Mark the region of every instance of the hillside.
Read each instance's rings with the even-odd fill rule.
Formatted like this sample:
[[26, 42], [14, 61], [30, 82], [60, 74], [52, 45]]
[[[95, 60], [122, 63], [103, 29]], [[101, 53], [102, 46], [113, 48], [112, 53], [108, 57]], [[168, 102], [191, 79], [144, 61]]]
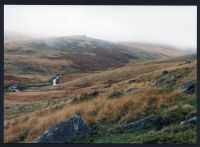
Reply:
[[[62, 138], [61, 132], [73, 139], [69, 142], [64, 138], [63, 142], [70, 143], [129, 143], [150, 144], [171, 143], [176, 144], [185, 143], [189, 144], [196, 143], [196, 118], [197, 114], [196, 105], [196, 90], [197, 64], [196, 55], [167, 46], [161, 45], [153, 45], [141, 43], [111, 42], [92, 38], [85, 36], [76, 36], [45, 38], [35, 38], [20, 34], [10, 33], [5, 35], [4, 66], [4, 143], [30, 143], [42, 135], [49, 132], [48, 129], [62, 130], [58, 134], [58, 139]], [[79, 139], [75, 133], [75, 138], [72, 137], [74, 133], [70, 133], [64, 129], [56, 128], [64, 121], [72, 119], [70, 131], [79, 129], [80, 123], [72, 122], [76, 118], [81, 118], [88, 128], [90, 134]]]
[[187, 52], [181, 51], [177, 48], [171, 46], [163, 45], [156, 44], [142, 43], [135, 43], [130, 42], [126, 43], [123, 43], [124, 45], [129, 47], [132, 48], [137, 48], [141, 50], [145, 51], [149, 53], [153, 53], [163, 57], [164, 58], [175, 57], [179, 56], [183, 56], [187, 54]]
[[[73, 73], [86, 72], [106, 69], [111, 68], [121, 67], [132, 61], [136, 62], [141, 61], [157, 59], [168, 58], [185, 54], [185, 52], [174, 50], [172, 49], [170, 53], [167, 57], [162, 55], [159, 51], [147, 51], [142, 48], [137, 46], [133, 46], [105, 41], [84, 36], [70, 36], [66, 37], [46, 38], [32, 38], [17, 34], [12, 33], [5, 34], [5, 51], [4, 49], [5, 57], [5, 74], [14, 74], [18, 75], [21, 74], [44, 75], [44, 74], [53, 75], [56, 73], [62, 73], [66, 74]], [[162, 48], [163, 52], [167, 51], [169, 49]]]
[[[180, 124], [181, 122], [197, 115], [196, 104], [196, 92], [189, 93], [185, 93], [181, 91], [180, 87], [192, 80], [196, 80], [196, 60], [195, 56], [190, 56], [190, 62], [188, 62], [188, 56], [178, 58], [174, 58], [172, 63], [171, 60], [146, 62], [129, 65], [115, 69], [98, 73], [92, 73], [79, 76], [71, 81], [65, 81], [65, 83], [54, 86], [49, 86], [34, 88], [29, 88], [20, 92], [5, 92], [4, 123], [4, 134], [5, 132], [4, 142], [31, 142], [49, 128], [70, 117], [75, 114], [80, 115], [90, 126], [94, 126], [98, 129], [96, 135], [88, 138], [83, 138], [78, 140], [74, 140], [73, 143], [139, 143], [143, 144], [147, 143], [169, 143], [178, 144], [183, 143], [190, 144], [196, 142], [196, 125], [192, 124]], [[117, 127], [148, 116], [152, 116], [152, 125], [143, 129], [135, 129], [124, 131], [123, 133], [117, 132]], [[106, 88], [108, 81], [112, 81], [109, 87]], [[157, 81], [159, 81], [159, 85], [156, 85]]]

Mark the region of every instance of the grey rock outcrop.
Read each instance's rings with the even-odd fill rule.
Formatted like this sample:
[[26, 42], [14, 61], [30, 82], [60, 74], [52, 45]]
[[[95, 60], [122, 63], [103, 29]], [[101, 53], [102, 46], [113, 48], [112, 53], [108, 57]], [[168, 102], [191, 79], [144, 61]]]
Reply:
[[193, 81], [190, 81], [182, 86], [181, 89], [182, 92], [189, 93], [195, 92], [196, 88], [196, 80], [191, 80]]
[[75, 139], [82, 138], [80, 137], [85, 137], [89, 136], [90, 132], [91, 132], [91, 128], [90, 127], [81, 117], [77, 115], [73, 115], [72, 117], [56, 125], [56, 126], [49, 129], [43, 134], [33, 141], [33, 143], [62, 143], [69, 142]]
[[151, 116], [149, 116], [144, 118], [143, 118], [133, 122], [120, 126], [117, 130], [120, 132], [122, 132], [126, 130], [133, 129], [142, 129], [148, 127], [151, 123]]

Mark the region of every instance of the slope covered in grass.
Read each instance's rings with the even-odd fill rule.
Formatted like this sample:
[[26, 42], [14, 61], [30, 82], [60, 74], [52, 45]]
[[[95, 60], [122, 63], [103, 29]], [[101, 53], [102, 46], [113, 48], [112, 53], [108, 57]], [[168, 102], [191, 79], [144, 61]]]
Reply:
[[[122, 43], [118, 43], [101, 40], [84, 36], [69, 36], [65, 37], [43, 38], [35, 38], [25, 37], [19, 34], [12, 33], [10, 36], [9, 33], [5, 33], [5, 42], [4, 44], [5, 48], [4, 52], [5, 58], [4, 62], [5, 68], [5, 73], [15, 75], [25, 74], [36, 75], [52, 75], [56, 73], [66, 73], [64, 74], [75, 73], [93, 71], [98, 70], [102, 70], [110, 68], [122, 67], [123, 66], [131, 61], [141, 61], [155, 59], [167, 58], [180, 56], [186, 53], [184, 51], [171, 49], [169, 54], [166, 56], [164, 56], [157, 51], [154, 52], [145, 50], [140, 47], [128, 46]], [[168, 48], [163, 47], [162, 50], [163, 52], [167, 52]], [[157, 47], [161, 50], [159, 46]], [[21, 38], [22, 40], [18, 39]]]
[[[75, 114], [77, 114], [84, 118], [90, 125], [96, 125], [98, 132], [94, 138], [84, 138], [83, 140], [75, 141], [73, 142], [80, 142], [103, 143], [101, 142], [118, 143], [196, 143], [196, 127], [193, 125], [179, 125], [182, 121], [190, 118], [196, 115], [196, 93], [188, 94], [183, 93], [179, 90], [181, 86], [189, 81], [196, 79], [196, 62], [195, 60], [189, 63], [178, 61], [167, 68], [163, 67], [164, 63], [158, 63], [160, 68], [154, 68], [149, 65], [156, 63], [147, 63], [135, 69], [136, 66], [129, 66], [130, 73], [135, 71], [136, 74], [127, 78], [126, 74], [118, 75], [121, 80], [115, 81], [113, 83], [109, 88], [103, 88], [104, 84], [96, 89], [86, 87], [81, 88], [76, 86], [77, 90], [71, 89], [77, 93], [73, 98], [68, 92], [63, 89], [68, 88], [67, 83], [62, 85], [60, 91], [65, 91], [65, 96], [73, 100], [72, 102], [62, 101], [53, 105], [49, 104], [49, 107], [39, 107], [39, 109], [31, 111], [26, 114], [22, 113], [15, 118], [4, 121], [4, 142], [30, 142], [49, 128], [55, 125], [61, 121]], [[117, 125], [118, 126], [150, 115], [153, 115], [153, 125], [145, 130], [132, 130], [118, 134], [115, 130]], [[167, 70], [167, 79], [158, 86], [154, 84], [156, 80], [163, 76], [162, 71]], [[120, 89], [122, 94], [119, 97], [109, 98], [109, 94]], [[92, 81], [98, 81], [98, 77], [100, 81], [110, 79], [102, 74], [101, 76], [96, 76], [97, 79]], [[96, 90], [100, 93], [96, 96], [92, 97], [86, 97]], [[45, 93], [51, 93], [51, 89], [47, 90], [43, 89]], [[56, 95], [61, 98], [64, 95], [59, 94], [59, 89]], [[45, 98], [47, 95], [41, 95], [42, 91], [36, 97], [40, 96]], [[26, 93], [22, 91], [22, 96], [26, 97]], [[88, 80], [93, 77], [94, 76], [88, 75]], [[90, 85], [100, 84], [95, 82]], [[186, 138], [186, 134], [190, 134], [190, 136]], [[151, 67], [148, 71], [146, 67]], [[173, 82], [174, 77], [177, 79]], [[17, 96], [21, 96], [19, 92]], [[146, 70], [146, 73], [142, 72]]]

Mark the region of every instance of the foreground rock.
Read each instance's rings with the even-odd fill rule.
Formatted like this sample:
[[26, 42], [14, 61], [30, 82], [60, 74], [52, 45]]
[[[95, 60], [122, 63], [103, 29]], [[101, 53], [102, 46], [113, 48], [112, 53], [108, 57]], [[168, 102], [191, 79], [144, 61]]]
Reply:
[[143, 118], [133, 122], [126, 124], [122, 126], [117, 129], [119, 132], [122, 132], [126, 130], [133, 129], [142, 129], [148, 127], [151, 123], [151, 116], [150, 116]]
[[69, 119], [62, 122], [56, 125], [55, 127], [51, 128], [48, 130], [43, 134], [33, 141], [33, 143], [63, 143], [72, 141], [72, 140], [84, 137], [86, 137], [90, 134], [91, 130], [91, 129], [89, 126], [80, 116], [74, 115]]
[[196, 80], [191, 80], [193, 81], [190, 81], [182, 86], [181, 89], [181, 91], [187, 93], [191, 93], [195, 92], [196, 88]]
[[181, 122], [181, 124], [197, 124], [197, 117], [195, 116], [187, 120]]

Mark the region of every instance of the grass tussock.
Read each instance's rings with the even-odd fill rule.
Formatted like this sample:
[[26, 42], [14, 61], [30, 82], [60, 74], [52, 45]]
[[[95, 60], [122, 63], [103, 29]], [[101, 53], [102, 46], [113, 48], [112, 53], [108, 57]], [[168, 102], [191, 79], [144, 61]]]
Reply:
[[80, 115], [90, 124], [94, 124], [102, 120], [106, 120], [112, 122], [118, 121], [119, 123], [124, 122], [131, 120], [137, 119], [144, 116], [148, 115], [154, 112], [154, 110], [164, 103], [168, 103], [179, 97], [182, 94], [177, 91], [171, 93], [167, 93], [161, 89], [153, 88], [149, 87], [144, 93], [139, 93], [135, 95], [131, 96], [125, 96], [118, 99], [114, 99], [110, 100], [104, 97], [72, 105], [68, 104], [61, 104], [34, 112], [27, 116], [19, 117], [16, 119], [7, 121], [7, 128], [4, 133], [5, 139], [4, 137], [4, 142], [19, 142], [21, 141], [30, 142], [40, 134], [49, 128], [69, 117], [74, 114]]
[[[113, 84], [114, 86], [110, 87], [107, 92], [120, 89], [127, 88], [131, 86], [136, 87], [143, 91], [130, 95], [123, 95], [116, 99], [108, 99], [105, 90], [98, 95], [95, 99], [91, 99], [87, 101], [81, 101], [77, 103], [72, 104], [62, 103], [33, 112], [26, 115], [9, 120], [5, 120], [4, 135], [4, 143], [19, 142], [31, 142], [41, 134], [51, 127], [75, 114], [77, 114], [84, 118], [89, 124], [95, 124], [99, 123], [104, 120], [105, 120], [111, 123], [124, 123], [138, 119], [149, 115], [154, 114], [160, 115], [167, 119], [170, 119], [172, 123], [176, 121], [170, 118], [175, 118], [180, 115], [179, 121], [183, 119], [185, 115], [186, 116], [193, 115], [195, 110], [192, 107], [195, 100], [193, 99], [195, 96], [190, 97], [183, 94], [178, 88], [180, 85], [186, 81], [192, 80], [194, 75], [196, 78], [196, 74], [194, 64], [190, 65], [183, 65], [183, 67], [171, 66], [170, 69], [172, 71], [179, 68], [176, 72], [180, 72], [184, 76], [179, 80], [180, 84], [179, 82], [170, 92], [162, 88], [162, 86], [158, 87], [154, 86], [153, 82], [154, 82], [156, 76], [161, 73], [160, 71], [152, 72], [148, 75], [143, 76], [144, 79], [138, 83], [133, 83], [128, 85], [128, 81], [117, 84]], [[95, 78], [99, 80], [104, 77], [107, 80], [111, 73], [110, 71], [105, 74], [98, 74], [90, 77], [92, 81], [96, 81]], [[50, 92], [46, 91], [40, 92], [32, 94], [27, 92], [27, 94], [38, 96], [44, 97]], [[144, 73], [144, 67], [139, 68], [139, 67], [135, 70], [137, 74]], [[127, 74], [131, 74], [133, 70], [127, 70]], [[192, 68], [191, 73], [183, 72], [188, 70]], [[114, 76], [120, 76], [112, 73], [114, 79], [119, 79]], [[123, 75], [120, 79], [126, 78], [126, 74], [121, 74]], [[53, 91], [55, 95], [59, 94], [57, 90]], [[67, 96], [67, 91], [63, 90], [62, 97], [64, 92]], [[149, 65], [149, 70], [154, 70], [150, 68], [154, 65]], [[193, 114], [188, 114], [189, 111], [194, 112]], [[68, 84], [68, 83], [61, 85], [61, 87]], [[157, 65], [157, 68], [161, 67], [161, 65]], [[171, 107], [167, 108], [169, 105], [173, 105]], [[84, 92], [79, 89], [79, 92]], [[143, 81], [148, 81], [146, 82], [140, 83]], [[26, 94], [23, 95], [25, 99]], [[187, 70], [182, 69], [186, 68]], [[130, 78], [134, 75], [131, 75]]]

